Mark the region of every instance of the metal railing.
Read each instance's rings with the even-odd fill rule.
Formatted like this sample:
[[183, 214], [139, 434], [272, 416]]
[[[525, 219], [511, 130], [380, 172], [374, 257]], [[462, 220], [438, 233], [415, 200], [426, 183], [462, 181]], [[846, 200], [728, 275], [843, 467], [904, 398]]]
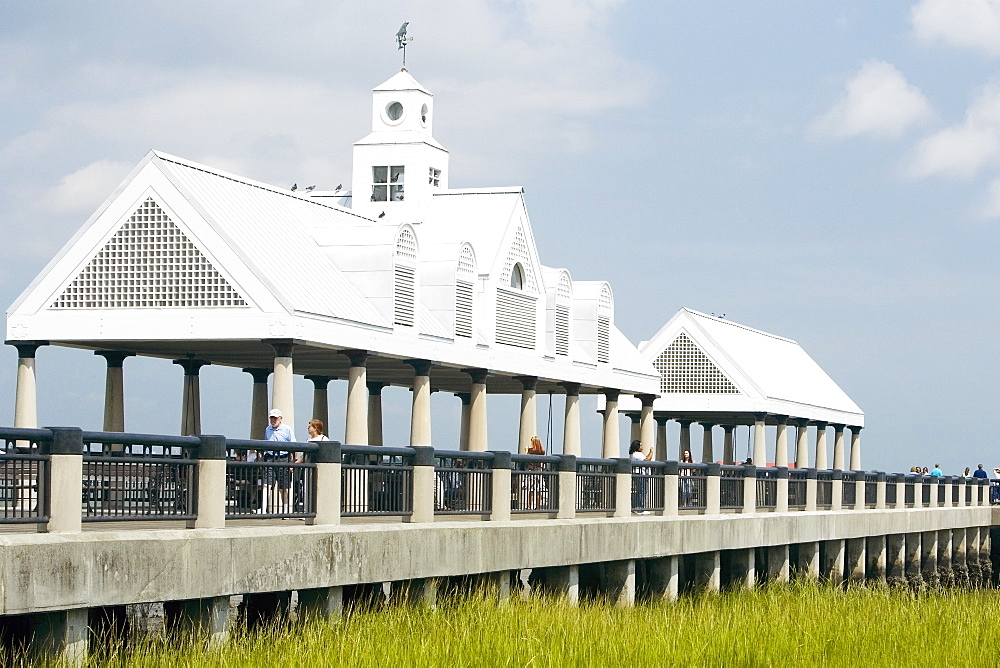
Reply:
[[930, 505], [931, 495], [931, 488], [932, 478], [929, 476], [922, 476], [921, 479], [922, 485], [921, 504], [924, 508]]
[[434, 504], [435, 514], [482, 514], [492, 512], [492, 454], [474, 454], [463, 452], [435, 452], [435, 493]]
[[741, 465], [724, 465], [721, 467], [720, 490], [720, 508], [725, 509], [742, 509], [744, 504], [744, 474], [745, 468]]
[[48, 505], [49, 463], [48, 446], [52, 439], [52, 432], [44, 429], [2, 428], [0, 432], [2, 443], [0, 454], [0, 523], [43, 523], [48, 521]]
[[557, 466], [560, 460], [558, 456], [546, 456], [513, 454], [511, 458], [512, 462], [511, 485], [511, 513], [554, 513], [558, 511], [559, 494]]
[[857, 474], [852, 471], [844, 471], [842, 474], [842, 508], [854, 509], [857, 499]]
[[951, 480], [951, 503], [953, 506], [957, 506], [961, 497], [961, 486], [964, 481], [960, 478], [953, 478]]
[[678, 505], [680, 509], [705, 509], [707, 504], [707, 486], [706, 482], [707, 464], [694, 464], [684, 463], [679, 466], [678, 473]]
[[758, 468], [756, 474], [757, 478], [756, 485], [756, 506], [758, 509], [765, 508], [775, 508], [777, 505], [777, 470]]
[[632, 484], [631, 501], [633, 510], [639, 512], [663, 511], [664, 507], [665, 462], [650, 462], [632, 463]]
[[894, 508], [898, 499], [898, 488], [895, 476], [890, 476], [887, 478], [885, 495], [886, 499], [886, 506], [889, 508]]
[[227, 440], [230, 457], [227, 462], [226, 519], [235, 519], [251, 517], [268, 518], [314, 518], [316, 511], [316, 492], [315, 465], [312, 460], [319, 447], [313, 444], [251, 440]]
[[342, 446], [342, 497], [341, 508], [343, 516], [369, 516], [410, 515], [413, 509], [413, 464], [414, 452], [412, 448], [395, 448], [379, 446]]
[[822, 509], [828, 509], [832, 507], [833, 499], [833, 471], [817, 471], [817, 508]]
[[906, 476], [904, 487], [904, 505], [909, 508], [913, 507], [915, 503], [916, 492], [915, 491], [915, 484], [916, 476]]
[[943, 479], [939, 477], [936, 484], [937, 490], [937, 505], [944, 505], [946, 502], [946, 492], [945, 485]]
[[168, 520], [193, 519], [197, 517], [194, 494], [196, 466], [195, 454], [201, 442], [197, 437], [131, 434], [108, 432], [83, 432], [82, 522], [141, 520]]
[[615, 468], [616, 464], [613, 460], [599, 459], [577, 459], [577, 489], [576, 510], [580, 512], [596, 511], [601, 512], [609, 512], [615, 510]]
[[874, 508], [877, 504], [878, 473], [865, 473], [864, 476], [865, 486], [864, 493], [865, 495], [864, 500], [866, 508]]
[[790, 469], [788, 472], [789, 477], [788, 488], [788, 507], [798, 509], [805, 508], [806, 504], [807, 488], [807, 471], [803, 469]]

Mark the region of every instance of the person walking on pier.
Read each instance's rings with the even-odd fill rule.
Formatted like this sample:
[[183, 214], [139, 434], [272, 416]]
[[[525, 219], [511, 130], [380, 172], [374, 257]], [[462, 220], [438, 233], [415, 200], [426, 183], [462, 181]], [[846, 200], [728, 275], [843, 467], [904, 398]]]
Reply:
[[[287, 512], [289, 508], [289, 490], [291, 486], [291, 468], [283, 466], [268, 466], [263, 471], [262, 512], [277, 511]], [[283, 415], [280, 409], [271, 409], [268, 415], [269, 423], [265, 430], [265, 441], [292, 442], [296, 441], [291, 427], [282, 424]], [[270, 451], [264, 455], [264, 461], [287, 462], [291, 461], [291, 453], [287, 451]], [[274, 508], [269, 508], [268, 503], [269, 494], [280, 503], [280, 507]]]
[[930, 471], [930, 475], [936, 477], [943, 477], [943, 472], [940, 468], [940, 464], [935, 462], [934, 468]]
[[[677, 470], [681, 480], [681, 488], [683, 500], [683, 504], [685, 507], [693, 505], [694, 499], [694, 484], [692, 478], [694, 474], [694, 468], [681, 467]], [[687, 463], [694, 464], [693, 459], [689, 450], [684, 450], [681, 460], [682, 465]]]
[[649, 470], [640, 464], [652, 459], [652, 450], [644, 454], [640, 440], [633, 440], [630, 445], [629, 453], [632, 461], [633, 486], [632, 497], [633, 513], [646, 515], [650, 513], [645, 509]]
[[973, 478], [988, 478], [988, 475], [984, 469], [983, 464], [978, 464], [977, 470], [973, 474]]

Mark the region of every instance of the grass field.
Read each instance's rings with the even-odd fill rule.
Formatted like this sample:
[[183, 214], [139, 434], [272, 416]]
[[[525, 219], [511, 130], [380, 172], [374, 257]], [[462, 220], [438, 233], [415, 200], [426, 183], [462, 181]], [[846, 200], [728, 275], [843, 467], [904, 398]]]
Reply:
[[904, 590], [852, 588], [846, 590], [807, 583], [768, 586], [758, 590], [684, 597], [678, 602], [639, 605], [633, 608], [616, 608], [596, 603], [572, 607], [560, 602], [534, 598], [501, 604], [480, 597], [430, 609], [399, 607], [350, 614], [333, 621], [312, 620], [254, 633], [235, 632], [226, 646], [208, 651], [200, 643], [153, 636], [134, 640], [131, 648], [92, 658], [91, 665], [202, 666], [496, 666], [762, 665], [997, 665], [997, 640], [1000, 636], [1000, 592], [993, 590], [937, 592], [915, 595]]

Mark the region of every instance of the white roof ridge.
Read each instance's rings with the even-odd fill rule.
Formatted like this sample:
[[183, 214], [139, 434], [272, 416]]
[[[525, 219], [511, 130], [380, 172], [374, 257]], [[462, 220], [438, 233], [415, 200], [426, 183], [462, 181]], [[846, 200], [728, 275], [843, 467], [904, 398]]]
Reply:
[[435, 197], [449, 195], [491, 194], [524, 194], [524, 186], [508, 186], [506, 187], [489, 187], [467, 188], [451, 188], [433, 193]]
[[687, 307], [682, 307], [683, 311], [723, 324], [729, 325], [741, 329], [757, 334], [782, 341], [798, 345], [796, 341], [789, 338], [766, 332], [723, 318], [703, 313]]

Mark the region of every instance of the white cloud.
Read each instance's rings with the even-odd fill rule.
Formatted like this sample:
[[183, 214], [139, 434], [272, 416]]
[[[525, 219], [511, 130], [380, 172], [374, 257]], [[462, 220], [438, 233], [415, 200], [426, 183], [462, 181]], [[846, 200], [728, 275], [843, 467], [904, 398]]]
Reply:
[[930, 105], [918, 87], [907, 82], [905, 78], [892, 64], [875, 60], [865, 63], [857, 74], [847, 82], [844, 96], [825, 114], [813, 123], [812, 130], [815, 135], [836, 138], [845, 138], [863, 135], [868, 135], [879, 138], [895, 138], [903, 134], [907, 129], [924, 122], [931, 117]]
[[976, 50], [991, 56], [1000, 56], [1000, 0], [921, 0], [911, 11], [911, 19], [917, 39], [929, 43], [941, 42], [945, 44]]
[[126, 163], [101, 160], [92, 163], [62, 178], [59, 184], [47, 192], [40, 202], [41, 208], [45, 211], [58, 214], [71, 213], [89, 214], [110, 195], [113, 190], [127, 175], [131, 165]]
[[962, 123], [942, 130], [921, 140], [916, 147], [909, 174], [915, 177], [938, 175], [962, 178], [971, 177], [984, 167], [997, 162], [1000, 157], [1000, 85], [994, 84], [986, 88], [970, 106]]

